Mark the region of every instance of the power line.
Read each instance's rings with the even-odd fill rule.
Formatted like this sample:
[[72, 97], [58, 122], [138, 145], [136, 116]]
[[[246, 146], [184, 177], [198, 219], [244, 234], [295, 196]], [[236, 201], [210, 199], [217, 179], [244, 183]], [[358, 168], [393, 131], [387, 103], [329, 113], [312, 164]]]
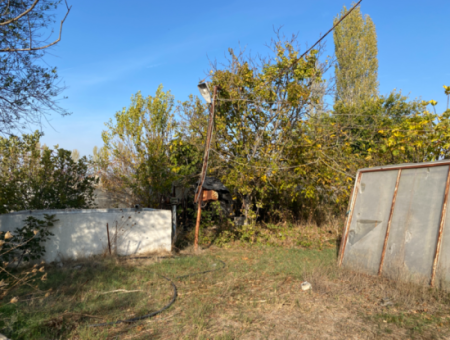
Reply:
[[362, 1], [363, 0], [359, 0], [342, 18], [335, 24], [333, 26], [327, 33], [323, 36], [311, 47], [305, 52], [301, 55], [299, 59], [301, 59], [318, 44], [330, 33], [349, 15]]

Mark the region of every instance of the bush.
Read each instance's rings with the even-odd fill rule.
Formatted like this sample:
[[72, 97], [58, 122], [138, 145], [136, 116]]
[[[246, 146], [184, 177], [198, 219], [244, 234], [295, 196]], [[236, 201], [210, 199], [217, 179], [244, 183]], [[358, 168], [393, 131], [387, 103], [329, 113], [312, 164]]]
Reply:
[[[24, 220], [25, 224], [22, 228], [17, 229], [13, 235], [10, 231], [4, 232], [0, 232], [0, 299], [6, 295], [12, 288], [25, 284], [29, 284], [35, 280], [37, 275], [45, 272], [42, 262], [39, 269], [37, 264], [30, 270], [25, 270], [18, 273], [13, 273], [8, 267], [14, 262], [16, 269], [22, 261], [27, 261], [37, 260], [44, 256], [45, 252], [45, 248], [44, 243], [53, 235], [48, 228], [54, 227], [55, 219], [55, 215], [49, 215], [45, 214], [43, 221], [31, 216]], [[45, 280], [45, 274], [40, 278]]]
[[79, 208], [89, 208], [94, 206], [94, 185], [99, 181], [88, 174], [88, 162], [85, 156], [74, 162], [70, 151], [55, 147], [54, 151], [46, 147], [41, 147], [39, 141], [42, 134], [36, 132], [32, 135], [23, 135], [21, 140], [15, 136], [7, 138], [0, 137], [0, 214], [14, 211], [25, 210]]

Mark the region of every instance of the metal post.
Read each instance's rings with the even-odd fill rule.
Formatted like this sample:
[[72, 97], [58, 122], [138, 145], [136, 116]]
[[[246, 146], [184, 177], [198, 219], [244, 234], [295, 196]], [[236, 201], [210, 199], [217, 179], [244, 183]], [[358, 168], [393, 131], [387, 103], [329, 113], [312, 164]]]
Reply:
[[198, 252], [198, 239], [199, 229], [201, 217], [201, 207], [203, 190], [203, 184], [206, 176], [209, 154], [209, 150], [211, 141], [212, 133], [214, 118], [214, 110], [218, 86], [214, 86], [214, 91], [213, 100], [211, 104], [210, 111], [208, 126], [207, 135], [205, 146], [205, 151], [204, 158], [201, 175], [197, 191], [194, 202], [198, 204], [197, 218], [195, 230], [194, 250]]

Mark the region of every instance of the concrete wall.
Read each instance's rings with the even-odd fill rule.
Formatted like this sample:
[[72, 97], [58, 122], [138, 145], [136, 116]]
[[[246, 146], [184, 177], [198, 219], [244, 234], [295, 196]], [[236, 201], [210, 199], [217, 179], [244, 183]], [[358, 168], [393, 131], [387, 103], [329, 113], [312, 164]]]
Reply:
[[[33, 216], [42, 220], [44, 214], [54, 215], [59, 220], [50, 230], [54, 235], [45, 243], [46, 251], [44, 260], [48, 262], [57, 261], [62, 258], [78, 258], [102, 253], [108, 248], [108, 244], [106, 224], [108, 223], [113, 250], [115, 246], [115, 239], [117, 239], [117, 253], [122, 255], [138, 254], [153, 251], [171, 251], [171, 212], [166, 210], [142, 209], [138, 211], [134, 209], [95, 209], [75, 210], [54, 210], [22, 211], [8, 214], [0, 215], [0, 231], [12, 231], [24, 225], [24, 220], [29, 216]], [[117, 228], [117, 238], [115, 236]]]

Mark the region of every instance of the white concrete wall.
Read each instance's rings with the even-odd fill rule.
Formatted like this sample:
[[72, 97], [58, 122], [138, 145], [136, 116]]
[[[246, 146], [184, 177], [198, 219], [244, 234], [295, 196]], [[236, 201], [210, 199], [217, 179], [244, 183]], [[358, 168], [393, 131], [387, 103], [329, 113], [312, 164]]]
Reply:
[[61, 258], [78, 258], [92, 255], [101, 254], [108, 248], [108, 243], [106, 226], [108, 222], [111, 240], [114, 247], [114, 237], [117, 225], [118, 232], [117, 243], [117, 253], [123, 255], [138, 254], [153, 251], [171, 251], [171, 212], [166, 210], [142, 209], [138, 211], [134, 209], [95, 209], [75, 210], [53, 210], [23, 211], [0, 215], [0, 231], [12, 231], [24, 225], [24, 221], [29, 215], [44, 220], [44, 214], [55, 215], [55, 219], [59, 220], [50, 230], [54, 235], [45, 243], [46, 251], [44, 259], [47, 262], [57, 261]]

